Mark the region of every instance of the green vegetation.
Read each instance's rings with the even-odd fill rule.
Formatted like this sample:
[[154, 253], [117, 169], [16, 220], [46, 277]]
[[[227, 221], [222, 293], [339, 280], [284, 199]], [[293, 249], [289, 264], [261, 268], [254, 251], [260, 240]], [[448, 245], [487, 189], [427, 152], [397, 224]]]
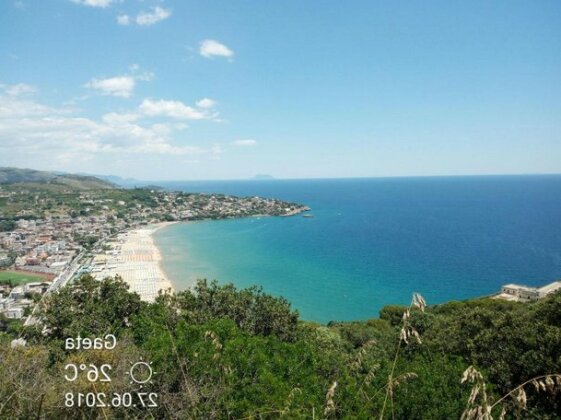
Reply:
[[[481, 408], [494, 405], [492, 413], [497, 419], [503, 407], [511, 417], [553, 419], [561, 416], [561, 377], [544, 375], [561, 371], [561, 292], [536, 303], [520, 304], [485, 299], [426, 307], [420, 296], [415, 296], [411, 307], [386, 307], [381, 312], [381, 318], [360, 322], [333, 322], [326, 326], [300, 321], [286, 300], [268, 295], [258, 288], [239, 290], [232, 286], [200, 281], [194, 291], [160, 295], [154, 304], [143, 302], [118, 278], [98, 282], [85, 275], [78, 283], [44, 299], [41, 306], [43, 326], [23, 331], [11, 322], [0, 335], [0, 418], [202, 418], [207, 419], [240, 418], [353, 418], [446, 419], [460, 418], [467, 406], [473, 419]], [[128, 408], [64, 408], [62, 402], [65, 391], [92, 392], [92, 384], [86, 381], [69, 384], [63, 380], [66, 363], [110, 363], [113, 367], [112, 383], [96, 384], [96, 392], [127, 392], [131, 389], [124, 371], [140, 357], [151, 361], [157, 374], [145, 390], [159, 393], [159, 407], [150, 409]], [[101, 337], [110, 332], [118, 336], [118, 348], [114, 350], [64, 350], [63, 341], [66, 337]], [[29, 341], [27, 346], [10, 349], [9, 341], [21, 334]], [[515, 388], [521, 383], [541, 376], [523, 388]]]
[[9, 271], [0, 271], [0, 284], [8, 284], [12, 286], [12, 287], [17, 285], [22, 284], [33, 282], [39, 282], [44, 280], [41, 276], [25, 273]]
[[26, 184], [24, 186], [11, 184], [1, 186], [2, 191], [11, 194], [0, 202], [0, 218], [3, 218], [7, 230], [13, 229], [15, 219], [36, 219], [48, 216], [62, 216], [69, 215], [73, 217], [82, 216], [92, 216], [99, 215], [108, 210], [130, 213], [129, 209], [133, 209], [140, 205], [153, 206], [154, 202], [150, 190], [138, 189], [127, 190], [123, 189], [116, 189], [112, 190], [106, 189], [88, 191], [86, 196], [78, 190], [60, 185]]
[[[166, 191], [160, 188], [138, 188], [128, 189], [103, 187], [92, 181], [87, 188], [69, 183], [60, 183], [53, 181], [43, 183], [33, 182], [0, 184], [0, 232], [13, 230], [16, 226], [16, 221], [21, 219], [34, 220], [42, 220], [46, 218], [72, 218], [102, 216], [108, 218], [111, 224], [118, 219], [127, 223], [154, 221], [192, 220], [243, 217], [258, 215], [283, 215], [306, 210], [304, 206], [279, 200], [251, 197], [237, 197], [220, 194], [204, 194]], [[0, 167], [0, 180], [3, 171]]]
[[16, 222], [12, 220], [0, 220], [0, 232], [8, 232], [13, 231], [16, 227]]

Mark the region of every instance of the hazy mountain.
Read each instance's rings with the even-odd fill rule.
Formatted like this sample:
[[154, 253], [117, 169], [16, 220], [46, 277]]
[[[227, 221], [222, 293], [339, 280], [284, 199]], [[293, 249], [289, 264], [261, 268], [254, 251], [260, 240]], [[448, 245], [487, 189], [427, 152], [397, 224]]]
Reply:
[[88, 176], [92, 176], [111, 183], [121, 187], [126, 187], [124, 188], [133, 187], [138, 185], [142, 185], [145, 181], [140, 181], [133, 178], [124, 178], [119, 176], [113, 175], [87, 174], [89, 173], [78, 173], [78, 175]]
[[50, 184], [61, 185], [76, 189], [84, 190], [91, 189], [108, 189], [115, 188], [115, 184], [93, 176], [78, 175], [36, 170], [4, 167], [0, 167], [0, 184], [27, 184], [31, 183], [40, 184]]

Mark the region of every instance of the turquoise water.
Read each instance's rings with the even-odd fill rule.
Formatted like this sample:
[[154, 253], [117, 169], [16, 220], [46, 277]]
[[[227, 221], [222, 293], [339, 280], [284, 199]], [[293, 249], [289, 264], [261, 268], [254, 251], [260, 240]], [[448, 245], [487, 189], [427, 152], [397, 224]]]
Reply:
[[383, 305], [408, 303], [412, 292], [420, 292], [430, 304], [494, 293], [502, 284], [513, 282], [531, 285], [541, 285], [561, 277], [561, 176], [505, 176], [501, 177], [456, 177], [220, 182], [163, 183], [168, 188], [188, 191], [267, 196], [300, 202], [312, 207], [313, 218], [294, 217], [286, 218], [268, 217], [221, 221], [195, 222], [174, 225], [158, 232], [155, 240], [162, 250], [164, 268], [179, 290], [188, 287], [198, 278], [217, 279], [221, 282], [232, 282], [238, 286], [262, 285], [266, 292], [287, 297], [304, 319], [319, 321], [363, 319], [377, 317]]

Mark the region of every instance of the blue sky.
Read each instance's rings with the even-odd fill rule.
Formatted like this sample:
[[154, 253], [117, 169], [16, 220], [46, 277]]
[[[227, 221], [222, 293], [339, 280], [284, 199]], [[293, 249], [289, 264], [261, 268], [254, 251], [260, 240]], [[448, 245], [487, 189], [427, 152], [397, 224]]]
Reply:
[[118, 175], [140, 179], [243, 179], [262, 173], [284, 178], [537, 173], [561, 173], [561, 2], [555, 1], [308, 1], [34, 0], [3, 0], [0, 4], [0, 165]]

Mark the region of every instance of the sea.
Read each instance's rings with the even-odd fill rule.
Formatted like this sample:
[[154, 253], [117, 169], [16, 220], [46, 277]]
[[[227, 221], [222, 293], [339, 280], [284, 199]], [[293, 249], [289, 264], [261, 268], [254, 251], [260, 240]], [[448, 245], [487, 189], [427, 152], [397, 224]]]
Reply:
[[215, 279], [221, 283], [232, 283], [241, 288], [258, 285], [267, 293], [287, 298], [303, 319], [322, 323], [377, 318], [383, 305], [408, 304], [414, 291], [420, 293], [430, 305], [484, 296], [497, 292], [503, 284], [512, 283], [540, 286], [561, 278], [561, 175], [529, 175], [525, 176], [488, 176], [239, 181], [159, 182], [166, 188], [182, 191], [268, 197], [297, 202], [311, 207], [311, 217], [255, 217], [231, 220], [190, 222], [172, 225], [157, 232], [155, 239], [162, 252], [164, 269], [178, 290], [189, 288], [200, 278]]

